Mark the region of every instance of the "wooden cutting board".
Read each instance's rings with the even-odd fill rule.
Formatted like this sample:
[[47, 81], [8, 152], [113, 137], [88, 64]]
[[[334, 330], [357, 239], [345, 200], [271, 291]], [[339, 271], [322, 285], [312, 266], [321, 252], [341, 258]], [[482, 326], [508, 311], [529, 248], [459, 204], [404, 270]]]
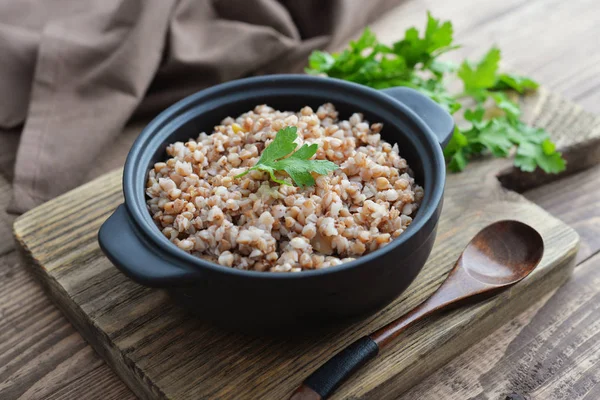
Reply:
[[[24, 214], [15, 223], [14, 232], [32, 269], [52, 298], [84, 336], [141, 399], [284, 399], [313, 370], [348, 343], [388, 322], [420, 303], [437, 288], [466, 244], [477, 231], [492, 221], [510, 218], [526, 222], [537, 228], [544, 238], [546, 249], [542, 262], [531, 276], [511, 289], [486, 302], [456, 310], [427, 320], [402, 335], [391, 348], [365, 367], [337, 391], [334, 398], [393, 398], [490, 333], [567, 279], [572, 269], [579, 238], [572, 229], [500, 183], [523, 189], [556, 177], [534, 174], [523, 176], [512, 169], [510, 160], [483, 159], [472, 163], [464, 173], [449, 175], [437, 240], [429, 260], [412, 286], [395, 301], [377, 314], [350, 327], [334, 329], [317, 337], [297, 338], [292, 331], [278, 339], [245, 336], [220, 330], [190, 316], [172, 302], [164, 291], [143, 287], [127, 279], [105, 258], [99, 248], [96, 237], [100, 225], [122, 201], [120, 171], [112, 172]], [[581, 132], [589, 116], [576, 106], [542, 90], [525, 101], [526, 116], [537, 125], [548, 128], [568, 159], [570, 172], [584, 168], [600, 159], [600, 130]]]

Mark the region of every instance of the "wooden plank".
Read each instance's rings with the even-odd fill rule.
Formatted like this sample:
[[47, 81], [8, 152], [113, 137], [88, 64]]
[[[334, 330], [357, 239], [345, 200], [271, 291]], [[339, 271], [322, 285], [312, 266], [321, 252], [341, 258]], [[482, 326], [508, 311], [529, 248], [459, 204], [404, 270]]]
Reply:
[[524, 193], [525, 197], [544, 208], [576, 230], [582, 239], [579, 253], [577, 257], [577, 263], [585, 260], [600, 251], [600, 165], [575, 175]]
[[125, 400], [135, 398], [129, 390], [87, 343], [45, 294], [20, 262], [15, 249], [11, 226], [16, 216], [5, 213], [6, 208], [10, 200], [12, 192], [10, 184], [0, 175], [0, 399], [82, 399], [81, 389], [85, 390], [85, 399], [97, 399], [116, 398]]
[[89, 346], [44, 293], [40, 289], [39, 285], [18, 261], [17, 253], [13, 251], [0, 258], [0, 399], [44, 399], [61, 398], [82, 399], [81, 393], [75, 388], [85, 388], [85, 399], [96, 399], [117, 398], [125, 400], [134, 398], [131, 393]]
[[579, 399], [594, 400], [600, 398], [600, 322], [600, 254], [596, 254], [576, 269], [571, 280], [555, 292], [539, 298], [536, 304], [518, 317], [500, 327], [494, 334], [483, 340], [436, 372], [423, 382], [407, 392], [402, 398], [410, 399], [433, 400], [450, 398], [490, 400], [503, 399], [510, 394], [515, 393], [532, 400], [561, 399]]

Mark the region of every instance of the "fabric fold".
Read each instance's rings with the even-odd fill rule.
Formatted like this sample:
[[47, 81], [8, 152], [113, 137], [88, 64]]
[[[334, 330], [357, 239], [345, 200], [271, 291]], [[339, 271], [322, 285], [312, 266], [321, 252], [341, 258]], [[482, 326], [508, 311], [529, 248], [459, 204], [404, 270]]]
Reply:
[[43, 31], [39, 47], [29, 108], [17, 156], [14, 183], [15, 200], [12, 204], [21, 212], [80, 184], [89, 166], [105, 143], [114, 139], [123, 128], [145, 93], [160, 64], [165, 32], [174, 3], [166, 0], [122, 0], [113, 9], [81, 14], [65, 19], [50, 22]]
[[[105, 157], [128, 123], [153, 116], [169, 105], [194, 92], [220, 82], [257, 74], [298, 71], [312, 50], [343, 41], [400, 0], [302, 0], [59, 0], [52, 2], [41, 0], [11, 0], [0, 5], [0, 52], [5, 60], [0, 62], [0, 133], [23, 124], [14, 171], [14, 200], [10, 210], [22, 212], [81, 184], [110, 157]], [[118, 167], [121, 157], [115, 157], [114, 167]]]

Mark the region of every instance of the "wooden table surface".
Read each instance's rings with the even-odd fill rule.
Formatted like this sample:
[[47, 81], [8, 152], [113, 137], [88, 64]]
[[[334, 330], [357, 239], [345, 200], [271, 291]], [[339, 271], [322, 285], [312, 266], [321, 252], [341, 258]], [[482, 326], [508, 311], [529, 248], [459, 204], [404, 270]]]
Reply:
[[[600, 282], [600, 165], [526, 193], [527, 197], [576, 229], [583, 238], [577, 267], [571, 280], [557, 291], [539, 299], [538, 303], [432, 375], [400, 398], [413, 399], [504, 399], [513, 392], [534, 399], [579, 399], [594, 400], [600, 397]], [[596, 0], [454, 0], [408, 0], [372, 26], [383, 41], [392, 41], [400, 36], [406, 27], [413, 25], [422, 26], [428, 8], [437, 17], [453, 20], [458, 42], [464, 45], [457, 57], [478, 57], [495, 42], [503, 51], [504, 61], [518, 71], [533, 76], [547, 87], [577, 102], [590, 112], [600, 113], [600, 15], [600, 3]], [[0, 399], [134, 399], [133, 394], [95, 353], [53, 305], [17, 258], [11, 232], [12, 217], [4, 212], [10, 196], [11, 185], [0, 177]]]

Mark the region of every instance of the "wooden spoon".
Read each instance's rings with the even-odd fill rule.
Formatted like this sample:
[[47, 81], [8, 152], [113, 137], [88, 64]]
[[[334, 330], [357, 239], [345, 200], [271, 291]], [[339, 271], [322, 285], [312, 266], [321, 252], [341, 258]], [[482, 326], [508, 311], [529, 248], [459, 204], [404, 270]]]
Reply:
[[368, 361], [373, 358], [398, 335], [417, 321], [438, 311], [467, 302], [473, 303], [488, 295], [496, 294], [501, 290], [511, 286], [528, 276], [535, 268], [541, 260], [544, 248], [543, 239], [537, 231], [528, 225], [517, 221], [506, 220], [491, 224], [478, 233], [467, 246], [446, 279], [433, 295], [411, 311], [371, 334], [359, 339], [345, 348], [311, 374], [293, 394], [290, 400], [319, 400], [327, 398], [341, 383]]

